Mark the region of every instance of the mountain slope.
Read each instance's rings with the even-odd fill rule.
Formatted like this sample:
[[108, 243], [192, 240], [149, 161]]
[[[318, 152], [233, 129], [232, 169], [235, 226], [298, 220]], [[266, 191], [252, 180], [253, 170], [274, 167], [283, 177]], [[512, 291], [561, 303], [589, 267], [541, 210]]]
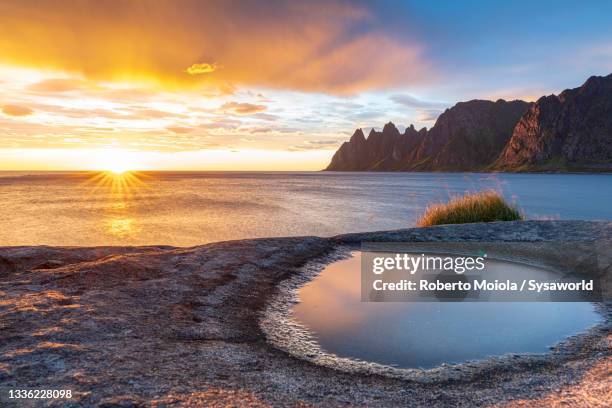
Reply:
[[490, 170], [513, 171], [612, 171], [612, 74], [604, 77], [591, 76], [581, 87], [564, 91], [560, 94], [542, 97], [535, 103], [499, 100], [495, 102], [482, 100], [460, 102], [440, 115], [432, 128], [417, 131], [412, 125], [401, 134], [392, 123], [387, 123], [381, 132], [372, 130], [366, 138], [361, 129], [357, 129], [349, 141], [342, 144], [325, 170], [342, 171], [477, 171]]
[[512, 137], [500, 156], [496, 164], [496, 168], [516, 170], [543, 169], [557, 170], [579, 168], [611, 168], [612, 156], [612, 74], [605, 77], [591, 77], [581, 87], [564, 91], [560, 94], [541, 97], [519, 121], [514, 130]]
[[513, 127], [529, 106], [527, 102], [519, 101], [508, 102], [501, 100], [495, 102], [480, 100], [474, 100], [466, 102], [460, 102], [440, 115], [434, 127], [428, 131], [424, 128], [418, 131], [411, 125], [401, 135], [393, 123], [386, 124], [381, 132], [372, 130], [366, 139], [361, 129], [357, 129], [349, 141], [344, 143], [335, 154], [326, 170], [345, 171], [399, 171], [458, 170], [464, 170], [493, 163], [511, 136]]

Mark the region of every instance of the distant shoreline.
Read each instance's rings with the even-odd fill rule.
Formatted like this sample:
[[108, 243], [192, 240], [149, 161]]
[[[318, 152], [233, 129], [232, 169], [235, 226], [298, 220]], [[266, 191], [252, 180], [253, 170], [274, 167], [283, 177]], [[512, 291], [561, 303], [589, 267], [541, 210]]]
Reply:
[[[463, 170], [459, 171], [447, 170], [422, 170], [400, 171], [378, 170], [329, 170], [325, 169], [313, 170], [131, 170], [126, 173], [134, 172], [147, 174], [156, 173], [179, 173], [183, 174], [196, 173], [211, 173], [216, 174], [231, 173], [235, 174], [240, 173], [253, 173], [264, 174], [269, 173], [288, 174], [311, 173], [315, 174], [334, 173], [342, 173], [403, 174], [459, 174], [463, 173], [468, 174], [559, 174], [612, 175], [612, 168], [598, 171], [588, 171], [572, 170], [568, 171], [550, 170], [538, 170], [506, 171], [496, 170], [492, 171], [476, 170]], [[50, 174], [75, 174], [79, 173], [88, 174], [105, 172], [105, 170], [0, 170], [0, 174], [19, 173]]]
[[599, 171], [581, 171], [573, 170], [569, 171], [549, 170], [543, 170], [503, 171], [499, 170], [491, 171], [461, 171], [441, 170], [437, 171], [433, 170], [422, 171], [414, 170], [409, 171], [367, 170], [363, 171], [359, 170], [350, 171], [352, 170], [328, 170], [324, 169], [319, 172], [332, 173], [399, 173], [403, 174], [416, 173], [421, 174], [425, 173], [442, 174], [459, 174], [463, 173], [472, 174], [572, 174], [595, 175], [612, 175], [612, 169], [607, 169]]

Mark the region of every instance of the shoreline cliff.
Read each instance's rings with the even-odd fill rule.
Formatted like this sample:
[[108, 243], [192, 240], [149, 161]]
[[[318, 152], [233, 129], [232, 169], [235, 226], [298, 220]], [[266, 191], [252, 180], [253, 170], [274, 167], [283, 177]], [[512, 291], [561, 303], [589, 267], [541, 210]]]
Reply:
[[534, 102], [496, 100], [498, 101], [475, 100], [460, 102], [440, 115], [432, 129], [423, 128], [417, 131], [412, 124], [401, 134], [392, 122], [387, 123], [380, 132], [372, 129], [366, 138], [362, 129], [357, 129], [348, 142], [344, 142], [335, 153], [325, 171], [396, 171], [419, 172], [439, 171], [528, 172], [612, 172], [612, 74], [604, 77], [592, 76], [579, 88], [565, 90], [558, 95], [544, 96]]

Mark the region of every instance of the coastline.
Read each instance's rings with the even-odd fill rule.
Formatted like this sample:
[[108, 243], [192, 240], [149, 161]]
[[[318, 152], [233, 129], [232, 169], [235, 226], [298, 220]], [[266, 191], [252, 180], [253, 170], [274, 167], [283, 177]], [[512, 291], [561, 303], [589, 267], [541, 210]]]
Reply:
[[512, 170], [490, 170], [482, 169], [460, 170], [450, 170], [446, 169], [436, 170], [411, 170], [407, 171], [373, 170], [332, 170], [322, 169], [318, 172], [333, 173], [437, 173], [449, 173], [490, 174], [572, 174], [595, 175], [608, 175], [612, 174], [612, 169], [606, 168], [599, 171], [594, 171], [591, 169], [582, 171], [574, 169], [572, 170], [561, 170], [557, 169], [547, 170], [538, 169]]
[[[485, 405], [509, 403], [510, 397], [524, 399], [526, 405], [538, 405], [540, 399], [578, 403], [585, 388], [603, 397], [610, 384], [605, 368], [612, 361], [610, 304], [605, 306], [605, 322], [586, 334], [575, 336], [543, 358], [517, 357], [466, 375], [452, 366], [442, 367], [433, 376], [423, 370], [414, 378], [393, 378], [383, 373], [349, 372], [316, 364], [289, 355], [270, 344], [259, 324], [263, 312], [286, 279], [298, 276], [306, 264], [331, 255], [338, 246], [352, 246], [364, 241], [428, 242], [487, 241], [517, 241], [531, 244], [543, 241], [585, 241], [612, 240], [612, 222], [566, 221], [528, 221], [444, 226], [349, 234], [326, 238], [309, 237], [271, 238], [221, 242], [187, 248], [160, 246], [138, 247], [0, 247], [0, 322], [0, 382], [4, 387], [35, 388], [38, 383], [57, 389], [74, 388], [70, 406], [179, 406], [217, 404], [293, 406], [301, 404], [350, 405], [399, 405], [428, 406]], [[56, 400], [54, 406], [67, 405]]]

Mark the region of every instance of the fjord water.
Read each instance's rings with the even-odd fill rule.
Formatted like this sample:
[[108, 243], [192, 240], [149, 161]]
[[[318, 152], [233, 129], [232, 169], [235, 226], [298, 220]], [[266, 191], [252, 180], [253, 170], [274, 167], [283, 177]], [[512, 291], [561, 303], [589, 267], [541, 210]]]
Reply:
[[[444, 363], [459, 363], [514, 353], [546, 353], [551, 346], [568, 336], [580, 333], [602, 320], [593, 304], [585, 302], [464, 302], [361, 302], [361, 254], [356, 250], [351, 258], [331, 263], [314, 279], [298, 291], [299, 302], [292, 309], [293, 317], [309, 331], [324, 351], [339, 356], [403, 368], [432, 368]], [[524, 265], [488, 259], [486, 275], [490, 280], [507, 278], [521, 272], [538, 281], [554, 281], [557, 277], [554, 273]]]
[[612, 219], [612, 175], [542, 174], [410, 173], [260, 172], [163, 172], [139, 173], [127, 179], [100, 178], [96, 173], [58, 173], [0, 172], [0, 245], [135, 245], [156, 244], [188, 246], [223, 240], [260, 237], [309, 235], [326, 236], [350, 232], [404, 228], [414, 226], [415, 220], [429, 203], [447, 200], [450, 195], [491, 188], [501, 191], [508, 200], [516, 202], [530, 219]]

